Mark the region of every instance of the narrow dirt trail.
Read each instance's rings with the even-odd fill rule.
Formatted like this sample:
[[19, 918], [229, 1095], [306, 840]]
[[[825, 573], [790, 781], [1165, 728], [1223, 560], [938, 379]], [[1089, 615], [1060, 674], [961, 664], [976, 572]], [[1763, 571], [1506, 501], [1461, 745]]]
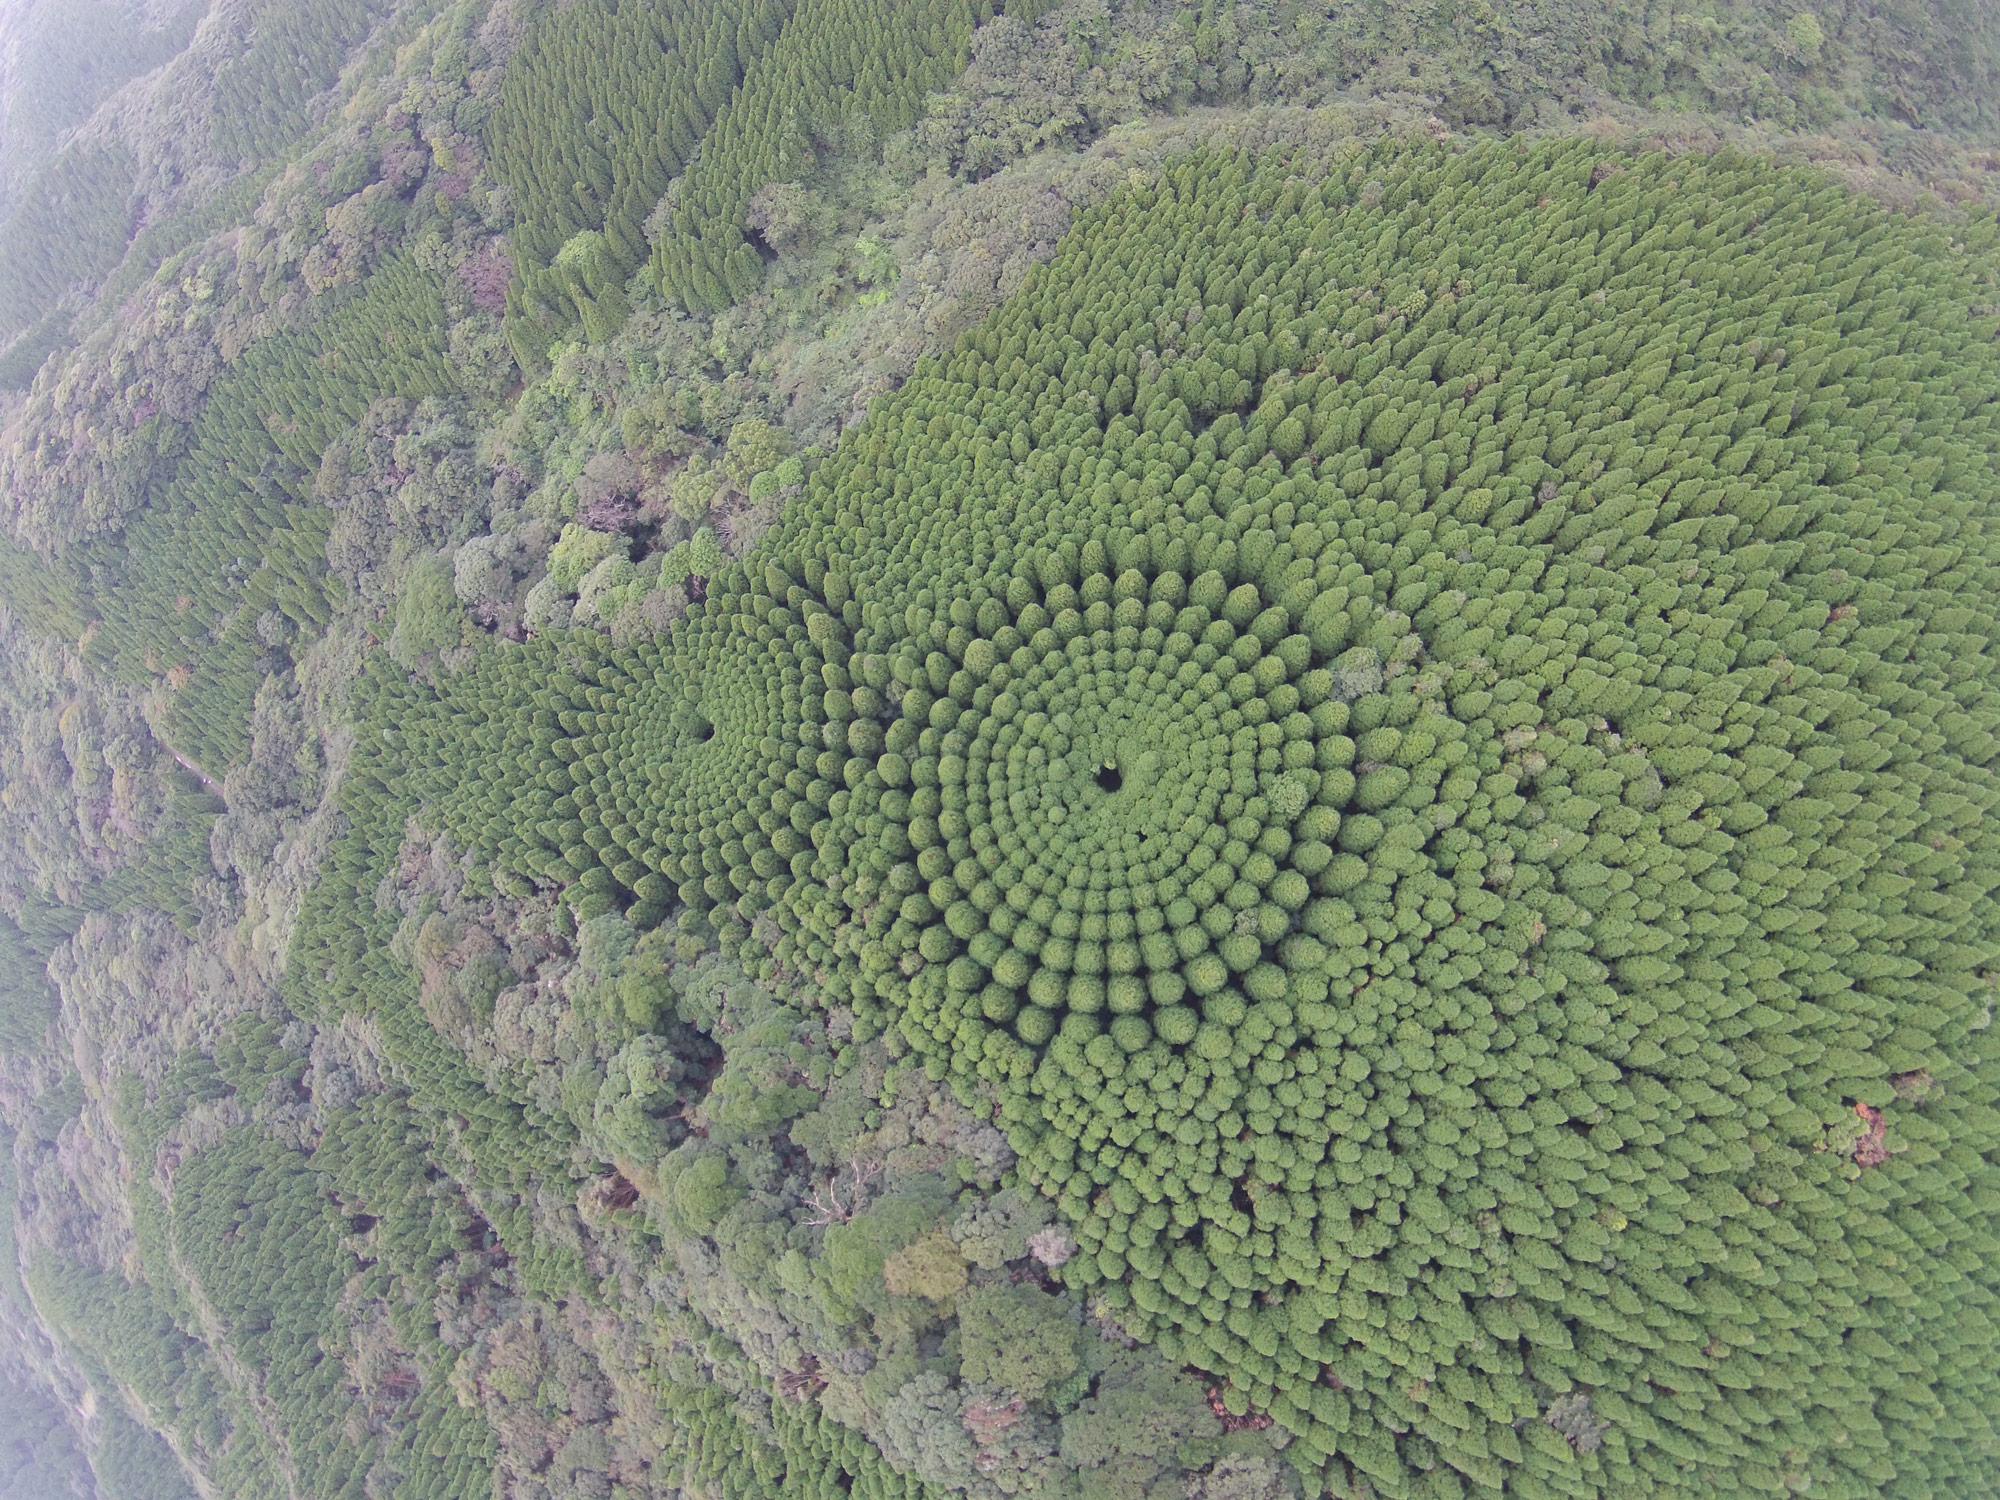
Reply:
[[[208, 790], [218, 797], [225, 797], [224, 787], [212, 778], [197, 765], [161, 738], [159, 741], [177, 763], [184, 769], [198, 778]], [[155, 731], [155, 739], [159, 738]]]

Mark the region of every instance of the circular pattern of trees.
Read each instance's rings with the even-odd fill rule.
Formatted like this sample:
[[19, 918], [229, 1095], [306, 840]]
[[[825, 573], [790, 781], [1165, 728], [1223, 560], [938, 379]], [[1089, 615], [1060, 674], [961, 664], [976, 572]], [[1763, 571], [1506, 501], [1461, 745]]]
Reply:
[[1892, 221], [1822, 180], [1739, 159], [1681, 160], [1514, 146], [1362, 152], [1329, 177], [1268, 158], [1196, 158], [1097, 209], [1005, 309], [875, 409], [750, 561], [727, 569], [668, 641], [468, 675], [445, 699], [435, 813], [501, 879], [569, 883], [580, 909], [706, 923], [777, 979], [796, 978], [1002, 1115], [1028, 1178], [1061, 1203], [1085, 1248], [1063, 1275], [1295, 1433], [1338, 1483], [1388, 1494], [1762, 1492], [1915, 1495], [1990, 1493], [1996, 1388], [2000, 843], [1994, 836], [1995, 340], [1968, 246], [1935, 225]]

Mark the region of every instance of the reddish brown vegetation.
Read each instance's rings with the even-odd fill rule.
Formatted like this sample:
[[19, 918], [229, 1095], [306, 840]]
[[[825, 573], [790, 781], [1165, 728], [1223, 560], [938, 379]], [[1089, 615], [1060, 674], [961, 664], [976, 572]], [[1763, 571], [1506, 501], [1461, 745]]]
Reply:
[[806, 1354], [796, 1369], [788, 1369], [780, 1372], [776, 1382], [779, 1393], [786, 1399], [801, 1402], [825, 1387], [826, 1381], [818, 1375], [818, 1359], [814, 1356]]
[[1221, 1387], [1212, 1385], [1206, 1392], [1207, 1400], [1211, 1410], [1221, 1423], [1226, 1433], [1245, 1431], [1261, 1431], [1271, 1427], [1273, 1419], [1269, 1415], [1254, 1411], [1239, 1416], [1229, 1411], [1224, 1400]]
[[1856, 1142], [1854, 1156], [1857, 1165], [1866, 1168], [1880, 1165], [1888, 1159], [1889, 1154], [1886, 1144], [1886, 1122], [1879, 1108], [1859, 1102], [1854, 1105], [1854, 1112], [1868, 1125], [1868, 1131]]

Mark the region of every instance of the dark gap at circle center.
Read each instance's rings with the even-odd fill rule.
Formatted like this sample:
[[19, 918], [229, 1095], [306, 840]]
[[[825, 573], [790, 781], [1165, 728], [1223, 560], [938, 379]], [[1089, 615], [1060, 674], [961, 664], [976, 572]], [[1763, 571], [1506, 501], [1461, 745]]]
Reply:
[[1100, 767], [1095, 778], [1098, 786], [1107, 792], [1116, 792], [1122, 785], [1122, 774], [1115, 766], [1107, 764]]

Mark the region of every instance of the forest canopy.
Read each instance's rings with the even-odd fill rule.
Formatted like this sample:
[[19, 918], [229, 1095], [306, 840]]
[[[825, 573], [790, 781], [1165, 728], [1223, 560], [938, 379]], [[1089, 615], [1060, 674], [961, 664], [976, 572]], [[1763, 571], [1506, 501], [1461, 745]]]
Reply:
[[[1890, 222], [1833, 187], [1757, 165], [1492, 146], [1463, 154], [1382, 149], [1310, 178], [1275, 159], [1197, 157], [1092, 214], [1006, 310], [916, 376], [820, 469], [781, 527], [656, 646], [478, 665], [436, 694], [389, 680], [372, 713], [395, 732], [350, 783], [351, 813], [389, 833], [418, 808], [501, 889], [561, 884], [581, 917], [697, 915], [772, 983], [805, 978], [867, 1038], [886, 1028], [966, 1101], [995, 1096], [1026, 1180], [1057, 1202], [1084, 1247], [1060, 1278], [1100, 1293], [1134, 1331], [1223, 1380], [1230, 1410], [1270, 1412], [1339, 1483], [1403, 1486], [1442, 1463], [1478, 1484], [1551, 1466], [1618, 1494], [1732, 1486], [1731, 1474], [1826, 1453], [1860, 1493], [1950, 1491], [1984, 1472], [1973, 1448], [1888, 1434], [1877, 1401], [1970, 1433], [1990, 1421], [1983, 1275], [1887, 1273], [1859, 1247], [1901, 1243], [1926, 1265], [1978, 1267], [1992, 1242], [1972, 1205], [1994, 1116], [1985, 1077], [1995, 871], [1985, 503], [1993, 365], [1957, 245]], [[297, 973], [368, 945], [340, 937], [381, 865], [321, 888]], [[1578, 1387], [1609, 1428], [1601, 1443], [1524, 1446], [1514, 1426]], [[1833, 1154], [1886, 1112], [1904, 1136], [1901, 1158], [1862, 1177]], [[1891, 1327], [1924, 1386], [1888, 1360], [1825, 1379], [1848, 1339]], [[1923, 1160], [1930, 1189], [1889, 1186]]]
[[2000, 926], [1995, 645], [2000, 193], [1994, 17], [1952, 3], [1296, 7], [1277, 0], [210, 1], [23, 5], [0, 16], [0, 1379], [12, 1398], [0, 1494], [325, 1500], [1243, 1500], [2000, 1495]]

